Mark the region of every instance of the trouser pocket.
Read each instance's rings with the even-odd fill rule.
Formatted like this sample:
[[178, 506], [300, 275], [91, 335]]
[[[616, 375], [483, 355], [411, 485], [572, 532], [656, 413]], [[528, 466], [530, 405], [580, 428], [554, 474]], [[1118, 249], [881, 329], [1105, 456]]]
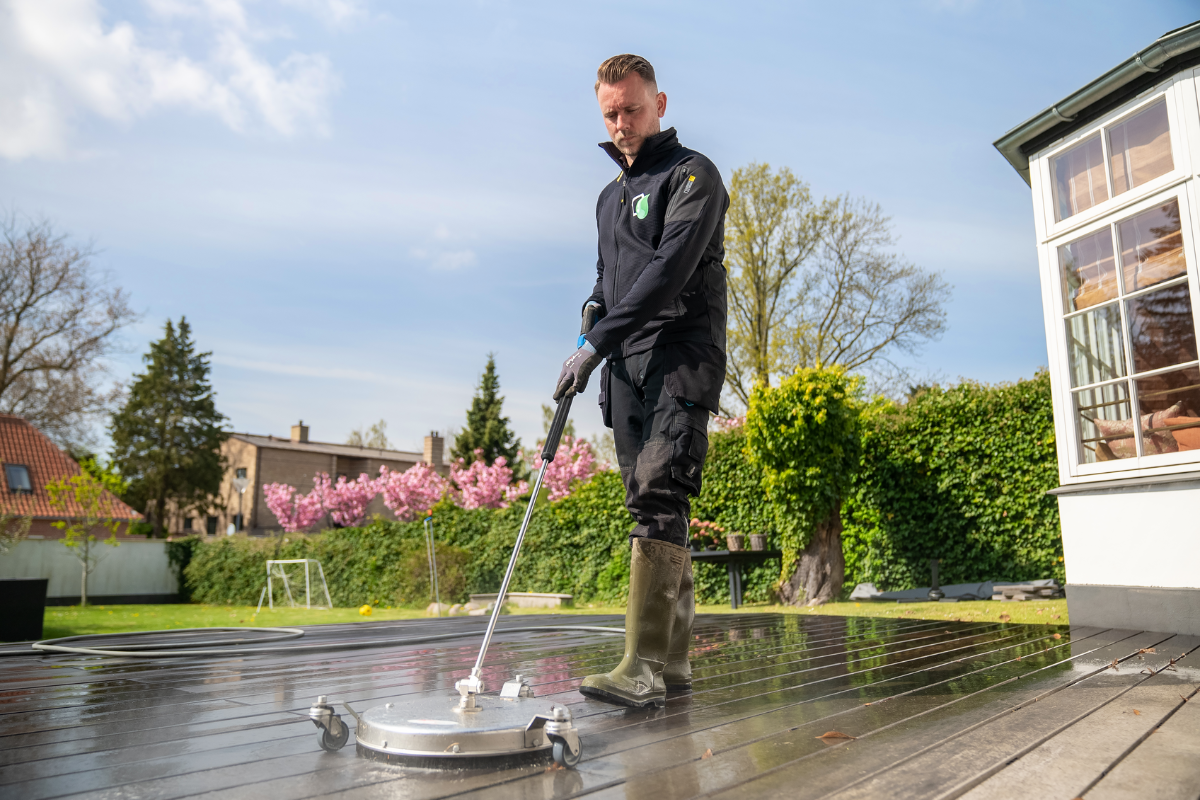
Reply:
[[602, 367], [599, 379], [598, 398], [598, 402], [601, 412], [603, 424], [608, 428], [613, 428], [612, 414], [610, 398], [610, 380], [611, 376], [610, 365], [610, 361], [606, 360]]
[[677, 401], [676, 418], [673, 428], [673, 441], [671, 465], [672, 478], [686, 488], [688, 494], [695, 496], [700, 494], [702, 486], [702, 472], [708, 447], [707, 426], [708, 412], [698, 406], [688, 407], [682, 402]]

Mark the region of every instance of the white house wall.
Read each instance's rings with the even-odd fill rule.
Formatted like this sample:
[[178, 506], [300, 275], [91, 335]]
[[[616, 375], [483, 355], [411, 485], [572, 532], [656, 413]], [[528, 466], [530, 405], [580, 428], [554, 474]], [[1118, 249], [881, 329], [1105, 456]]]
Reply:
[[1200, 588], [1200, 484], [1200, 480], [1147, 486], [1102, 489], [1060, 496], [1059, 501], [1067, 581], [1069, 585], [1134, 585], [1150, 587]]
[[[167, 559], [166, 541], [125, 541], [116, 547], [102, 544], [96, 545], [103, 557], [88, 579], [89, 599], [120, 598], [127, 600], [167, 599], [178, 594], [177, 578]], [[0, 558], [0, 578], [49, 578], [47, 599], [78, 600], [81, 588], [81, 566], [79, 560], [58, 540], [24, 540]]]

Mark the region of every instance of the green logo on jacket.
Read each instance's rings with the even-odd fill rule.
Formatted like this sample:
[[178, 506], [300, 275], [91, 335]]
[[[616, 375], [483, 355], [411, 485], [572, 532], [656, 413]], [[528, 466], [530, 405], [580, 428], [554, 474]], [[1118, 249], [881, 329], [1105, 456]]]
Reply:
[[633, 199], [634, 216], [639, 219], [645, 219], [648, 213], [648, 195], [644, 194], [640, 194]]

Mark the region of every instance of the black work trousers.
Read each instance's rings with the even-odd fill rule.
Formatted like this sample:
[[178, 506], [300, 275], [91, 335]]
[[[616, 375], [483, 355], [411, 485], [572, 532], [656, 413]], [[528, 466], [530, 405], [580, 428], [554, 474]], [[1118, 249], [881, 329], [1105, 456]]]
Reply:
[[647, 537], [686, 547], [689, 542], [690, 496], [698, 495], [701, 489], [701, 474], [708, 446], [707, 427], [709, 412], [703, 408], [672, 396], [668, 389], [667, 345], [611, 361], [606, 389], [607, 413], [611, 418], [619, 467], [626, 491], [626, 506], [637, 522], [630, 537]]

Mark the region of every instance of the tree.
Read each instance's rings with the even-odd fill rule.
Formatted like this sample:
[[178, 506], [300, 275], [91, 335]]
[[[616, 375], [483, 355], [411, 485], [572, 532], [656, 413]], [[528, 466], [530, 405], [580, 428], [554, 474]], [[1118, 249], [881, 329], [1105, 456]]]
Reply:
[[843, 367], [798, 369], [774, 388], [760, 383], [753, 390], [745, 424], [747, 451], [751, 464], [761, 470], [762, 488], [771, 510], [783, 554], [779, 592], [784, 603], [816, 605], [838, 598], [845, 572], [840, 509], [861, 459], [861, 408], [855, 397], [860, 379], [848, 375]]
[[[98, 564], [102, 557], [95, 545], [102, 543], [115, 547], [120, 544], [115, 537], [121, 521], [113, 518], [112, 496], [99, 481], [85, 473], [66, 479], [59, 479], [47, 485], [51, 505], [69, 515], [67, 520], [56, 521], [50, 524], [64, 532], [63, 544], [72, 551], [81, 564], [82, 569], [81, 586], [81, 606], [87, 606], [88, 577]], [[95, 534], [97, 530], [108, 530], [109, 536], [100, 543]]]
[[773, 174], [769, 165], [753, 163], [732, 173], [725, 241], [728, 281], [729, 313], [727, 385], [741, 405], [748, 405], [751, 390], [756, 383], [770, 384], [771, 375], [786, 372], [779, 334], [800, 303], [803, 292], [794, 289], [803, 276], [803, 267], [816, 249], [825, 220], [825, 207], [813, 204], [809, 187], [785, 167]]
[[878, 204], [845, 196], [814, 202], [806, 185], [785, 168], [773, 172], [767, 164], [752, 164], [733, 172], [726, 232], [726, 262], [730, 270], [729, 285], [730, 310], [727, 384], [733, 400], [745, 407], [755, 384], [769, 384], [796, 369], [836, 364], [893, 383], [906, 376], [891, 356], [893, 352], [916, 353], [925, 342], [941, 336], [945, 326], [944, 304], [951, 288], [937, 274], [923, 270], [890, 252], [896, 241], [889, 219]]
[[498, 396], [499, 382], [495, 367], [494, 354], [490, 354], [477, 391], [467, 412], [467, 426], [456, 435], [452, 451], [452, 459], [467, 462], [475, 461], [477, 456], [489, 466], [499, 457], [504, 457], [509, 464], [517, 464], [520, 442], [509, 428], [509, 419], [501, 416], [504, 397]]
[[177, 328], [168, 319], [163, 338], [153, 343], [143, 359], [147, 366], [145, 373], [135, 376], [124, 406], [113, 415], [110, 430], [113, 442], [112, 462], [130, 483], [126, 501], [135, 508], [142, 508], [154, 526], [154, 535], [160, 537], [169, 500], [177, 509], [202, 511], [214, 507], [225, 465], [220, 446], [229, 436], [222, 428], [227, 419], [215, 409], [215, 394], [209, 382], [211, 353], [196, 353], [186, 318], [181, 318]]
[[113, 466], [112, 462], [102, 463], [96, 454], [86, 450], [74, 449], [69, 453], [84, 472], [100, 482], [103, 487], [117, 497], [123, 497], [129, 492], [129, 482]]
[[386, 435], [387, 421], [382, 419], [376, 423], [365, 428], [357, 428], [352, 431], [347, 440], [348, 445], [357, 446], [374, 449], [390, 450], [392, 446]]
[[0, 220], [0, 412], [20, 415], [64, 448], [89, 441], [92, 424], [118, 398], [117, 390], [100, 388], [105, 372], [101, 362], [116, 347], [116, 333], [137, 319], [123, 290], [110, 286], [104, 275], [92, 268], [89, 250], [75, 247], [47, 221], [22, 221], [14, 214]]
[[950, 288], [937, 273], [927, 272], [888, 251], [896, 242], [891, 223], [878, 204], [842, 195], [830, 203], [816, 256], [785, 347], [788, 363], [798, 368], [838, 364], [853, 372], [872, 372], [877, 379], [903, 380], [905, 371], [891, 359], [892, 352], [916, 353], [925, 342], [939, 338], [945, 329], [944, 303], [949, 299]]
[[27, 537], [32, 523], [32, 516], [15, 514], [0, 510], [0, 555], [6, 554], [17, 544]]

